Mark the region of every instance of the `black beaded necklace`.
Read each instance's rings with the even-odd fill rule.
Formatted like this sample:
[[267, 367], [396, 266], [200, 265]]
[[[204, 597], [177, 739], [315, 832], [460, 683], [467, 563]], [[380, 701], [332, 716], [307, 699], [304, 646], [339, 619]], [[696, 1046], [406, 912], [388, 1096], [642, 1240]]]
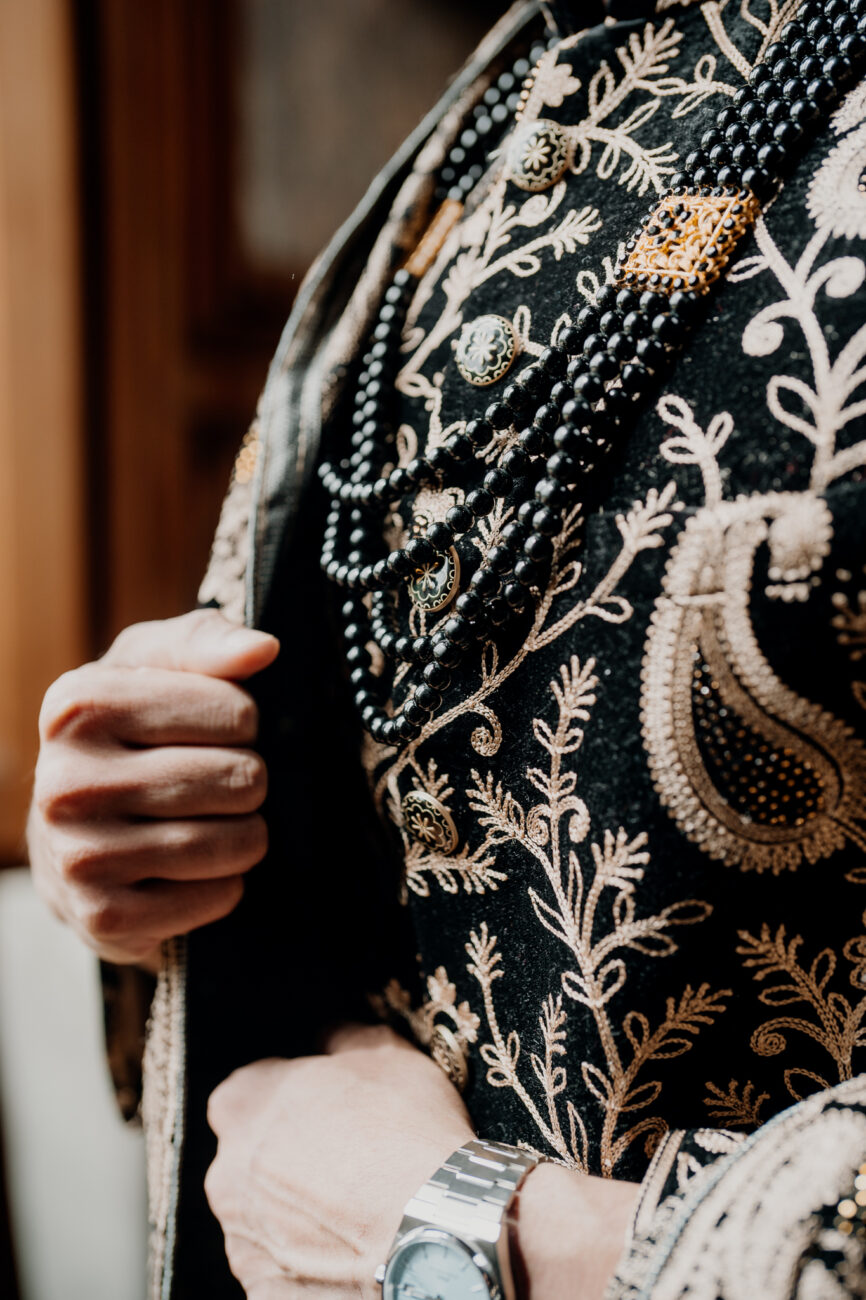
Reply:
[[[866, 58], [866, 0], [807, 0], [711, 127], [629, 242], [617, 275], [538, 358], [523, 367], [484, 412], [427, 454], [384, 473], [394, 459], [395, 430], [387, 415], [403, 327], [414, 290], [485, 169], [485, 153], [517, 109], [515, 86], [530, 66], [521, 59], [487, 93], [439, 173], [436, 198], [442, 203], [415, 253], [387, 288], [355, 388], [350, 455], [319, 468], [330, 503], [322, 555], [323, 570], [347, 593], [342, 612], [350, 675], [362, 721], [376, 741], [397, 745], [413, 740], [438, 709], [469, 649], [527, 610], [549, 581], [556, 537], [570, 508], [591, 503], [606, 456], [635, 422], [638, 407], [687, 340], [705, 299], [743, 235]], [[510, 178], [525, 190], [543, 189], [567, 170], [569, 154], [555, 122], [519, 123], [504, 148]], [[509, 323], [491, 315], [457, 351], [457, 364], [473, 384], [494, 383], [510, 370], [516, 349]], [[409, 493], [427, 486], [461, 488], [465, 499], [403, 546], [390, 550], [384, 535], [387, 516]], [[456, 541], [507, 496], [517, 505], [516, 517], [506, 525], [462, 591]], [[434, 614], [454, 603], [454, 612], [429, 635], [410, 637], [397, 626], [397, 592], [406, 586], [416, 607]], [[394, 717], [385, 708], [399, 662], [415, 670], [415, 685]], [[507, 429], [520, 430], [495, 468], [487, 469], [479, 454]], [[382, 654], [387, 669], [372, 672], [371, 642]]]

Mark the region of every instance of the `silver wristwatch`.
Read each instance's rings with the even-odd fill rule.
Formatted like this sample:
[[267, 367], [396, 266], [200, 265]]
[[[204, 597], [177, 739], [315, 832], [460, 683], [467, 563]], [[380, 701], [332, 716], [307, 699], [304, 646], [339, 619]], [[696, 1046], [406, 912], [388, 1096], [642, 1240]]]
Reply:
[[508, 1242], [508, 1211], [525, 1176], [538, 1164], [541, 1157], [518, 1148], [474, 1139], [458, 1149], [407, 1204], [387, 1262], [376, 1271], [376, 1279], [382, 1286], [384, 1300], [514, 1300], [515, 1292]]

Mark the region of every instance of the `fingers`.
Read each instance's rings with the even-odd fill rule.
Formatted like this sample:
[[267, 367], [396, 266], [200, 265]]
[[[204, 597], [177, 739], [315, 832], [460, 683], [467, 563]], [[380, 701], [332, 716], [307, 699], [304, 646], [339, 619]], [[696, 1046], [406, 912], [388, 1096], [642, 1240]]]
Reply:
[[256, 812], [265, 798], [268, 774], [262, 758], [251, 750], [192, 746], [167, 747], [121, 752], [110, 758], [99, 752], [82, 751], [73, 765], [62, 756], [44, 759], [37, 776], [36, 796], [40, 813], [49, 824], [96, 822], [133, 817], [182, 819], [196, 817], [241, 815]]
[[240, 817], [191, 819], [103, 825], [97, 830], [88, 825], [60, 831], [54, 850], [54, 861], [61, 879], [71, 887], [93, 888], [131, 885], [147, 879], [190, 881], [216, 879], [244, 874], [265, 857], [268, 841], [266, 824], [259, 814]]
[[199, 674], [174, 672], [160, 668], [140, 668], [134, 671], [100, 662], [64, 675], [52, 684], [45, 696], [40, 717], [40, 732], [43, 742], [62, 740], [72, 744], [100, 743], [107, 738], [135, 746], [165, 746], [188, 744], [232, 746], [253, 744], [258, 730], [258, 710], [250, 694], [235, 684]]
[[133, 625], [121, 632], [101, 662], [123, 667], [158, 667], [174, 671], [187, 671], [230, 680], [243, 680], [269, 665], [279, 653], [279, 642], [269, 634], [233, 625], [216, 610], [198, 610], [176, 618]]
[[106, 959], [128, 963], [146, 957], [163, 941], [179, 934], [184, 934], [224, 918], [237, 906], [243, 896], [244, 878], [236, 876], [202, 882], [180, 882], [148, 881], [126, 888], [80, 890], [76, 893], [74, 911], [70, 919], [82, 938]]

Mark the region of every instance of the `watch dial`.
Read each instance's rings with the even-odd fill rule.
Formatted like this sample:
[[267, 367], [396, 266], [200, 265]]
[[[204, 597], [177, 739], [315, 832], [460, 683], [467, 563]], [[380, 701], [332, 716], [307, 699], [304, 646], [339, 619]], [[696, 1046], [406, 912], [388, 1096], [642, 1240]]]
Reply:
[[463, 1246], [444, 1235], [442, 1237], [422, 1239], [408, 1243], [396, 1252], [389, 1264], [383, 1284], [384, 1300], [486, 1300], [490, 1293], [484, 1275]]

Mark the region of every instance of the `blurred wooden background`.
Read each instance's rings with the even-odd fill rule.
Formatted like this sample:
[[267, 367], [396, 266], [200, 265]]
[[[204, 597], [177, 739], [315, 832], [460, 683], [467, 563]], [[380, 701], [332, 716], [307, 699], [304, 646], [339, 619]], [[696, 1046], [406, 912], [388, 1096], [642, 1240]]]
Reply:
[[[313, 256], [359, 199], [367, 182], [428, 107], [505, 3], [487, 0], [223, 0], [0, 0], [0, 596], [0, 868], [23, 861], [23, 824], [34, 762], [39, 701], [51, 679], [104, 650], [117, 630], [132, 621], [180, 613], [193, 603], [234, 453], [248, 421], [294, 292]], [[0, 1297], [13, 1300], [15, 1289], [0, 1177]]]
[[0, 0], [0, 592], [0, 862], [20, 862], [22, 821], [30, 783], [39, 699], [55, 675], [104, 649], [118, 629], [132, 621], [178, 613], [192, 604], [234, 452], [250, 417], [292, 295], [313, 255], [351, 209], [366, 185], [504, 5], [431, 0], [154, 0]]

